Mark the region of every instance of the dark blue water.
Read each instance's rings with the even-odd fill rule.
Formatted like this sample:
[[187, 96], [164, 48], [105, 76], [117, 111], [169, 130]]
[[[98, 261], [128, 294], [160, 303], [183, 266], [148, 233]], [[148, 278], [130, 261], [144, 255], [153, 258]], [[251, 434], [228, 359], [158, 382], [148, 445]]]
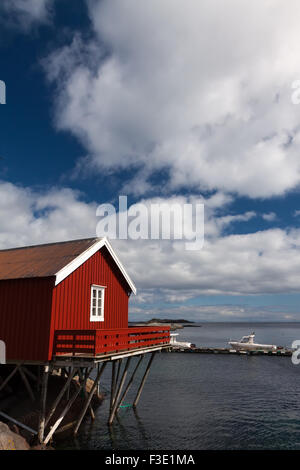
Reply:
[[[170, 353], [163, 353], [156, 356], [136, 413], [132, 408], [121, 409], [110, 431], [106, 424], [108, 414], [109, 396], [98, 410], [95, 422], [91, 424], [88, 418], [82, 426], [78, 438], [64, 443], [63, 448], [100, 449], [164, 449], [168, 450], [201, 449], [300, 449], [300, 366], [293, 365], [290, 357], [238, 356]], [[200, 346], [225, 346], [229, 339], [236, 339], [255, 330], [257, 342], [290, 346], [293, 340], [300, 339], [300, 324], [203, 324], [202, 328], [188, 327], [181, 331], [178, 339], [189, 340]], [[109, 388], [110, 364], [103, 379], [104, 391]], [[133, 389], [126, 399], [126, 403], [131, 404], [137, 388]]]

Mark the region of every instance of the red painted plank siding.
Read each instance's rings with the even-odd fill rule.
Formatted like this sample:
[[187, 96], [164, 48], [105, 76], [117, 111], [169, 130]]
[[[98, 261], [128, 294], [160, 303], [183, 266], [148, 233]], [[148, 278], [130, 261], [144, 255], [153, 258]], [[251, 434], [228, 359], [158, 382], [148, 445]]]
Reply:
[[[64, 329], [93, 329], [128, 328], [128, 303], [130, 290], [106, 248], [104, 247], [90, 258], [53, 289], [53, 293], [51, 330], [50, 335], [49, 360], [52, 356], [52, 350], [54, 331]], [[104, 322], [90, 322], [90, 304], [91, 284], [106, 286], [104, 304]]]
[[51, 312], [52, 290], [54, 286], [54, 277], [50, 278], [36, 278], [12, 280], [4, 280], [0, 282], [0, 339], [5, 341], [6, 345], [6, 354], [7, 360], [29, 360], [33, 361], [40, 360], [47, 360], [49, 345], [49, 333], [51, 317]]

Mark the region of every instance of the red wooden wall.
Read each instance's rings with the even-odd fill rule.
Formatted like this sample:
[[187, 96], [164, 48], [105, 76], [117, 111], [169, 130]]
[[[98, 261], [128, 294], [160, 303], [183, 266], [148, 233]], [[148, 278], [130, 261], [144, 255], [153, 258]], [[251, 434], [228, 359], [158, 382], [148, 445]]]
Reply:
[[[128, 328], [128, 304], [130, 289], [115, 264], [106, 248], [104, 247], [55, 287], [55, 277], [12, 280], [0, 280], [0, 340], [5, 340], [7, 351], [7, 360], [47, 361], [52, 358], [53, 337], [55, 329], [95, 329]], [[104, 302], [104, 322], [90, 322], [90, 300], [92, 284], [106, 286]]]
[[0, 282], [0, 339], [6, 342], [6, 360], [19, 360], [25, 359], [32, 361], [46, 359], [48, 354], [49, 346], [49, 333], [51, 317], [51, 312], [52, 290], [54, 286], [54, 278], [30, 278], [32, 279], [4, 280]]
[[[128, 328], [128, 302], [130, 289], [124, 279], [107, 250], [104, 246], [101, 250], [96, 253], [53, 289], [53, 294], [49, 353], [48, 358], [51, 360], [54, 331], [60, 329], [95, 329]], [[104, 322], [90, 322], [90, 305], [91, 285], [96, 284], [102, 286], [107, 286], [105, 290], [104, 309]]]

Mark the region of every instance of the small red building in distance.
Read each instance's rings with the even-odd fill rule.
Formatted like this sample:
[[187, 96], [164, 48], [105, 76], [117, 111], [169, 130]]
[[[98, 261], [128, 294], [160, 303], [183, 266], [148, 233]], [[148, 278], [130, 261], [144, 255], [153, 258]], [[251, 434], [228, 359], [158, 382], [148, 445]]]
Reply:
[[10, 249], [0, 250], [0, 339], [6, 343], [6, 362], [43, 363], [59, 356], [83, 356], [96, 357], [128, 350], [133, 351], [169, 344], [169, 327], [148, 327], [128, 328], [128, 304], [131, 293], [136, 293], [136, 288], [106, 237], [85, 239]]

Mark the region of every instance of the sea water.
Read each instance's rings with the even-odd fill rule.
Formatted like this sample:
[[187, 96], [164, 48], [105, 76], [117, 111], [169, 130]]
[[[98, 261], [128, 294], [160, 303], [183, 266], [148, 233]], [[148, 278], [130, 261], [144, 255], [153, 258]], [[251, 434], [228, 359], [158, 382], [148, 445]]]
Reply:
[[[300, 449], [300, 366], [293, 365], [290, 357], [248, 356], [207, 354], [159, 353], [155, 357], [151, 370], [136, 411], [130, 406], [136, 394], [136, 386], [131, 389], [111, 428], [106, 425], [109, 411], [109, 394], [96, 412], [96, 419], [93, 423], [88, 417], [82, 425], [78, 437], [57, 446], [62, 448], [97, 449], [162, 449], [166, 450], [207, 449]], [[300, 338], [300, 323], [206, 323], [199, 327], [188, 327], [177, 331], [179, 335], [178, 340], [190, 341], [198, 346], [226, 347], [229, 339], [237, 340], [255, 330], [255, 342], [290, 346], [292, 342]], [[107, 393], [110, 386], [111, 365], [108, 364], [102, 380], [102, 392]], [[138, 359], [133, 358], [131, 366], [131, 371]], [[141, 379], [143, 370], [136, 379]]]

